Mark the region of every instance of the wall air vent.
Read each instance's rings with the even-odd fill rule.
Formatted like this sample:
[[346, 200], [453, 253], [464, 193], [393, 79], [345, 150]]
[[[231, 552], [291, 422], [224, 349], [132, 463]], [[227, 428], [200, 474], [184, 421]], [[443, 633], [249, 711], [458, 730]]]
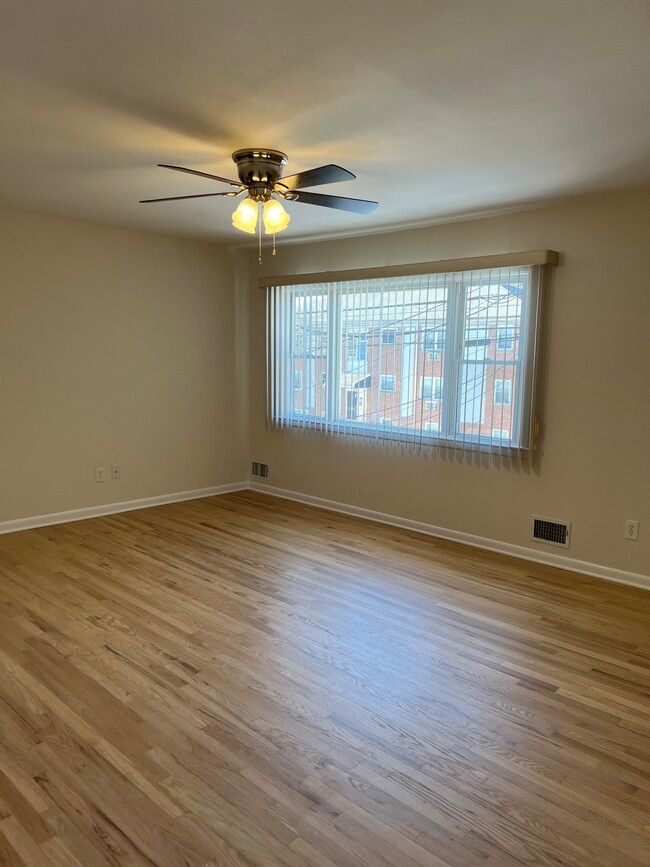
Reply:
[[532, 516], [532, 532], [531, 539], [566, 548], [570, 547], [570, 523]]
[[264, 463], [256, 462], [252, 462], [252, 475], [258, 477], [267, 479], [269, 476], [269, 465]]

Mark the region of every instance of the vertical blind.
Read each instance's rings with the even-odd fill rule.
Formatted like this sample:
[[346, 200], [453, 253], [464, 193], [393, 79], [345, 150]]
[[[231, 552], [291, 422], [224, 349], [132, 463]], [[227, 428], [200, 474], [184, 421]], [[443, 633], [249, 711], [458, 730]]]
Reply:
[[517, 265], [467, 270], [347, 279], [267, 286], [267, 416], [270, 424], [310, 429], [350, 437], [379, 439], [420, 446], [440, 446], [481, 451], [524, 452], [531, 448], [534, 388], [543, 264]]

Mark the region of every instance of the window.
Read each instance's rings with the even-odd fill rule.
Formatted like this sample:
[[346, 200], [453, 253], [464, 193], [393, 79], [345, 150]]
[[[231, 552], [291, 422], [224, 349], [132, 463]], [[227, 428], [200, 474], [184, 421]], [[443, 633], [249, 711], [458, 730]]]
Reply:
[[446, 335], [445, 328], [441, 325], [434, 329], [425, 331], [422, 344], [422, 348], [426, 351], [431, 352], [439, 352], [444, 350]]
[[367, 345], [365, 336], [353, 335], [348, 335], [346, 341], [346, 372], [351, 373], [355, 372], [362, 373], [365, 368], [366, 354]]
[[380, 380], [380, 392], [387, 393], [394, 393], [396, 389], [396, 377], [393, 375], [381, 375]]
[[511, 403], [512, 380], [496, 379], [494, 385], [493, 404], [498, 405], [509, 406]]
[[293, 379], [293, 386], [295, 391], [302, 391], [302, 370], [294, 370]]
[[442, 399], [442, 377], [434, 376], [425, 376], [421, 378], [420, 391], [420, 399], [428, 401], [438, 401]]
[[514, 328], [507, 327], [505, 328], [498, 328], [497, 335], [497, 349], [501, 351], [509, 351], [513, 349], [515, 332]]
[[[544, 251], [532, 254], [538, 264], [467, 268], [442, 272], [422, 273], [417, 266], [397, 277], [369, 272], [361, 280], [330, 274], [310, 284], [268, 285], [268, 414], [272, 424], [309, 427], [347, 436], [370, 437], [417, 443], [428, 442], [434, 433], [435, 444], [464, 449], [527, 452], [532, 446], [533, 390], [538, 341], [543, 265], [557, 262], [557, 254]], [[441, 352], [433, 370], [427, 352]]]

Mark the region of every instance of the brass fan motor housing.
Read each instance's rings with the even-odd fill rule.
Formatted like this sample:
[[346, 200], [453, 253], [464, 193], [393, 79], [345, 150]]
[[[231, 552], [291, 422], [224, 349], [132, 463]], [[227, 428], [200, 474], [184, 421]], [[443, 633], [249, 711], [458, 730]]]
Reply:
[[238, 176], [242, 184], [248, 188], [250, 197], [255, 201], [265, 202], [271, 198], [275, 185], [281, 177], [283, 169], [288, 161], [287, 155], [280, 151], [269, 149], [253, 149], [248, 148], [235, 151], [231, 156], [237, 167]]

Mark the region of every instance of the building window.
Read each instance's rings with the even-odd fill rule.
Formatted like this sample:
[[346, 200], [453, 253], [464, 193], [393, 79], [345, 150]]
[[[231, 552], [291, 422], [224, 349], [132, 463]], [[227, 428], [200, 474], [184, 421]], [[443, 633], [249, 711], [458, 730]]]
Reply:
[[437, 401], [442, 399], [442, 387], [443, 381], [442, 377], [436, 376], [425, 376], [421, 378], [420, 391], [420, 399], [428, 401]]
[[[505, 268], [483, 268], [446, 273], [406, 274], [398, 278], [375, 276], [337, 282], [328, 278], [316, 283], [269, 286], [268, 412], [271, 422], [284, 426], [307, 426], [345, 436], [389, 438], [401, 443], [427, 441], [423, 434], [436, 433], [436, 443], [459, 449], [529, 451], [532, 444], [534, 362], [539, 357], [537, 339], [543, 265], [509, 265]], [[437, 376], [433, 376], [424, 351], [441, 352]], [[494, 345], [508, 354], [495, 359]], [[508, 419], [503, 419], [504, 407], [508, 407]], [[504, 436], [503, 422], [510, 426]]]
[[380, 380], [380, 392], [387, 393], [395, 393], [396, 387], [396, 377], [393, 375], [381, 375]]
[[380, 427], [385, 428], [390, 428], [393, 426], [393, 422], [391, 418], [385, 417], [381, 417], [380, 420]]
[[500, 406], [508, 406], [511, 404], [512, 382], [511, 380], [495, 379], [494, 385], [493, 404]]
[[428, 352], [440, 352], [444, 350], [446, 335], [445, 329], [441, 326], [436, 327], [435, 329], [425, 330], [422, 345], [423, 349]]
[[501, 351], [509, 351], [513, 349], [514, 345], [514, 339], [515, 329], [510, 327], [498, 328], [497, 335], [497, 349]]
[[367, 343], [365, 335], [364, 336], [349, 334], [346, 337], [346, 372], [351, 373], [358, 372], [363, 372], [365, 366], [367, 347]]

